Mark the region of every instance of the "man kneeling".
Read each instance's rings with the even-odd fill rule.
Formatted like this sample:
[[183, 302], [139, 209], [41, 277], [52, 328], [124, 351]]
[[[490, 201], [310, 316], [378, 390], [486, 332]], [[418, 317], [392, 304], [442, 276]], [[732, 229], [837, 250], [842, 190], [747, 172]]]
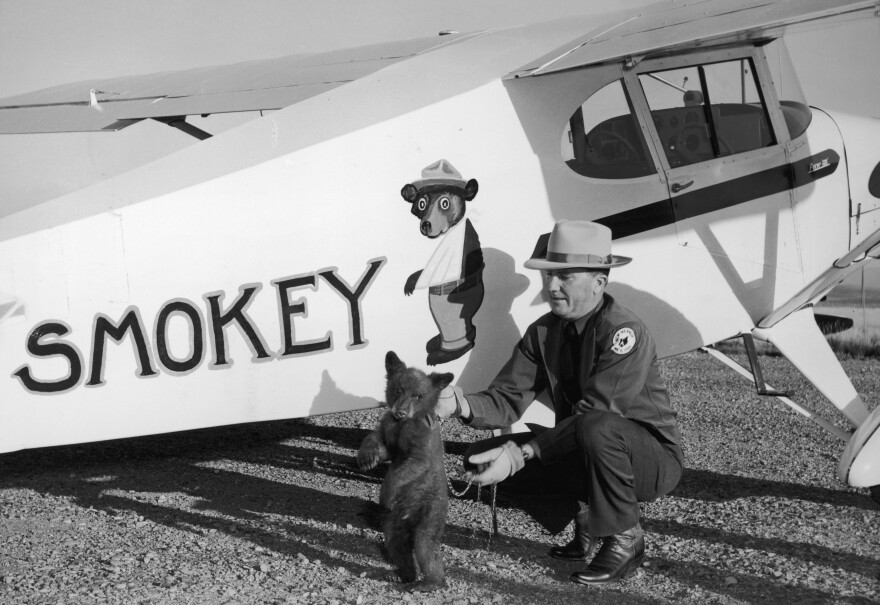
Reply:
[[[474, 482], [483, 485], [501, 482], [545, 485], [548, 492], [564, 493], [579, 502], [574, 538], [564, 546], [551, 548], [550, 555], [561, 560], [590, 561], [585, 569], [572, 575], [572, 581], [586, 585], [619, 580], [636, 571], [644, 555], [644, 533], [639, 524], [639, 504], [669, 493], [681, 478], [682, 460], [676, 416], [660, 373], [653, 340], [642, 321], [605, 292], [610, 269], [629, 263], [631, 259], [611, 254], [611, 232], [606, 226], [586, 221], [562, 221], [555, 225], [545, 248], [540, 245], [525, 267], [540, 270], [551, 311], [529, 326], [511, 357], [487, 390], [465, 395], [459, 387], [446, 386], [438, 404], [439, 416], [457, 416], [463, 423], [477, 429], [507, 428], [522, 416], [537, 394], [547, 390], [556, 416], [555, 426], [539, 433], [506, 435], [474, 443], [465, 454], [466, 467], [472, 468]], [[598, 538], [602, 538], [602, 546], [591, 560]]]

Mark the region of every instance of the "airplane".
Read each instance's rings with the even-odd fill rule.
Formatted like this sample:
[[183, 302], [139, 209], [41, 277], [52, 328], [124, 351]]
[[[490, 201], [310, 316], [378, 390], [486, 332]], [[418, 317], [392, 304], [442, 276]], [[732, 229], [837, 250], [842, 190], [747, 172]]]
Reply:
[[[880, 14], [876, 0], [669, 0], [648, 6], [522, 26], [468, 32], [227, 66], [73, 83], [0, 100], [0, 133], [116, 132], [144, 120], [157, 120], [197, 138], [200, 142], [136, 169], [0, 217], [0, 452], [365, 409], [381, 405], [386, 351], [454, 375], [465, 391], [483, 388], [495, 376], [526, 326], [546, 311], [539, 274], [520, 268], [536, 250], [534, 240], [560, 219], [591, 219], [611, 227], [616, 253], [636, 259], [613, 274], [609, 291], [648, 323], [662, 359], [703, 348], [843, 441], [838, 478], [880, 498], [880, 407], [869, 413], [818, 327], [813, 306], [849, 275], [880, 254], [880, 121], [808, 106], [783, 43], [785, 34]], [[765, 385], [753, 341], [772, 343], [852, 426], [846, 431]], [[187, 118], [230, 112], [260, 112], [258, 117], [214, 136]], [[711, 345], [742, 337], [752, 366], [746, 370]], [[538, 399], [522, 421], [546, 421], [549, 415]]]

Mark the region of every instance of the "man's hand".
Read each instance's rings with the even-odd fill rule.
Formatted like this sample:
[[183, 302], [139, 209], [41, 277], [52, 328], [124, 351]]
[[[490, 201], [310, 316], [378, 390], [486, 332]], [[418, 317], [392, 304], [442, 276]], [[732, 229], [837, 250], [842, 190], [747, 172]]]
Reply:
[[479, 472], [475, 474], [468, 473], [470, 480], [479, 485], [495, 484], [513, 475], [524, 467], [525, 461], [519, 447], [512, 441], [508, 441], [501, 447], [492, 449], [482, 453], [471, 456], [468, 462], [472, 465], [476, 466]]
[[435, 409], [435, 413], [441, 418], [446, 418], [451, 416], [457, 418], [461, 416], [463, 411], [462, 401], [466, 401], [462, 390], [459, 386], [447, 385], [440, 392]]

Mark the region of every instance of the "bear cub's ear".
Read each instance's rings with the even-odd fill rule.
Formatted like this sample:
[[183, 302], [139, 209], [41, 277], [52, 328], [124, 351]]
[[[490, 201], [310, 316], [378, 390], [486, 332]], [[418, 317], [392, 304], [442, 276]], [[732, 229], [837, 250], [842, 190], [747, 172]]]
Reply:
[[451, 373], [446, 373], [440, 374], [436, 373], [432, 373], [429, 377], [432, 383], [432, 386], [438, 390], [441, 390], [450, 384], [454, 378], [454, 375]]
[[387, 375], [389, 378], [406, 370], [406, 365], [402, 362], [394, 351], [388, 351], [385, 360], [385, 364]]
[[407, 202], [412, 203], [414, 202], [418, 194], [418, 189], [412, 184], [406, 184], [401, 190], [401, 195]]

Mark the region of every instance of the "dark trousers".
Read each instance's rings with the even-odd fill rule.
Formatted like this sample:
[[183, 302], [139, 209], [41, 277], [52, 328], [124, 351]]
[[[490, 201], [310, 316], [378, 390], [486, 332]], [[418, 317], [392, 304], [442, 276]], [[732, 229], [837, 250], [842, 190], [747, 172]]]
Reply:
[[[612, 535], [634, 527], [639, 521], [639, 502], [649, 501], [668, 493], [678, 484], [682, 471], [682, 454], [678, 445], [663, 442], [645, 426], [614, 413], [602, 411], [589, 411], [580, 414], [576, 421], [576, 432], [570, 452], [546, 464], [537, 459], [529, 460], [523, 469], [501, 484], [507, 494], [555, 494], [587, 504], [589, 508], [588, 530], [591, 535], [601, 537]], [[499, 436], [473, 443], [465, 453], [465, 462], [472, 455], [497, 447], [510, 440], [520, 445], [527, 443], [535, 436], [530, 432]]]

